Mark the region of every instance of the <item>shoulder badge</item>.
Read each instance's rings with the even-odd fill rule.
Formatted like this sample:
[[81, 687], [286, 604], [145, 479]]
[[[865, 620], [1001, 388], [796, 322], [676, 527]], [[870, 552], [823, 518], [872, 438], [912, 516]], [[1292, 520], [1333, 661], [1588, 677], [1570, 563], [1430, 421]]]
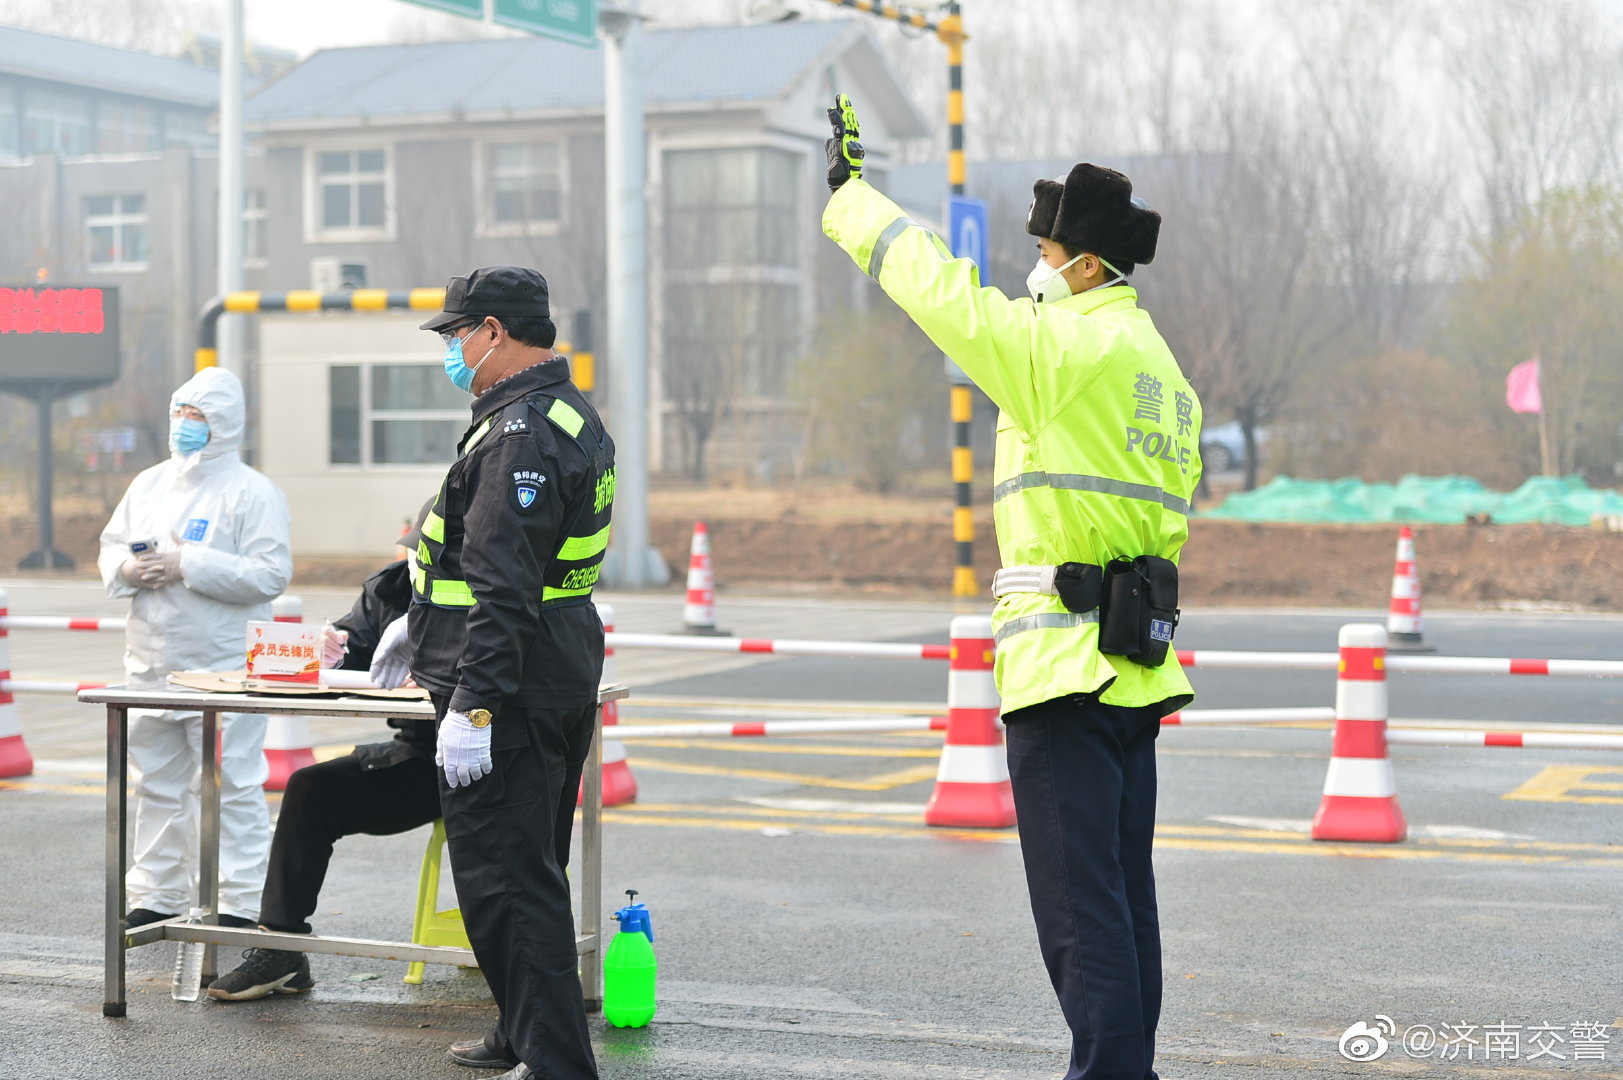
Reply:
[[517, 512], [528, 513], [532, 511], [539, 500], [542, 488], [547, 478], [537, 470], [525, 469], [517, 469], [512, 471], [512, 499]]

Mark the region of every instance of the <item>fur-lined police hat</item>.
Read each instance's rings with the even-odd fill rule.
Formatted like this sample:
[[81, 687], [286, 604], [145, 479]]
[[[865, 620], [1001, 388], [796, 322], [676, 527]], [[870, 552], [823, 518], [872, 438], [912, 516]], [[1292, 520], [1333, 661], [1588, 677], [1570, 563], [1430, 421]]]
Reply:
[[1132, 195], [1131, 181], [1120, 172], [1086, 163], [1075, 165], [1063, 181], [1042, 179], [1036, 182], [1026, 227], [1029, 234], [1054, 240], [1073, 250], [1088, 251], [1114, 264], [1148, 264], [1154, 259], [1161, 217], [1141, 199]]

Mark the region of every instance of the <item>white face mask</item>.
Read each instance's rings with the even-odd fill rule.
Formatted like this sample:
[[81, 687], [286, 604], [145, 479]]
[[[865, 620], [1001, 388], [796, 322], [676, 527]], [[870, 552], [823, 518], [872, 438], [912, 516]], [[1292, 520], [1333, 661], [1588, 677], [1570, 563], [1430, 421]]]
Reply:
[[[1037, 303], [1060, 301], [1073, 295], [1073, 290], [1062, 272], [1084, 257], [1080, 254], [1058, 268], [1053, 267], [1040, 259], [1028, 275], [1026, 283], [1030, 294]], [[1126, 280], [1119, 270], [1101, 258], [1100, 262], [1118, 276], [1094, 288], [1104, 288]]]

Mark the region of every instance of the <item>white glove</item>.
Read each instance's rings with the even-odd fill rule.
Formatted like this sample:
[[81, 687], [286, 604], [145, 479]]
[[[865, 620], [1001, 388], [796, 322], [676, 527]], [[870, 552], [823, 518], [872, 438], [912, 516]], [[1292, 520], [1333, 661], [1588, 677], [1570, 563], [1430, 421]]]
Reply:
[[400, 688], [410, 676], [411, 647], [407, 629], [407, 615], [402, 615], [388, 625], [381, 634], [369, 670], [369, 675], [374, 685], [386, 689]]
[[343, 663], [347, 650], [348, 632], [335, 629], [330, 623], [323, 626], [321, 641], [321, 666], [325, 669], [337, 668]]
[[144, 579], [142, 557], [132, 556], [122, 563], [119, 570], [119, 577], [129, 586], [136, 589], [148, 587]]
[[453, 788], [469, 785], [493, 772], [493, 762], [491, 750], [491, 726], [474, 727], [466, 715], [453, 710], [448, 712], [438, 728], [435, 763], [443, 769], [448, 785]]
[[181, 567], [181, 550], [177, 547], [158, 552], [150, 551], [142, 554], [137, 560], [141, 568], [142, 583], [149, 588], [160, 588], [180, 580], [182, 576]]

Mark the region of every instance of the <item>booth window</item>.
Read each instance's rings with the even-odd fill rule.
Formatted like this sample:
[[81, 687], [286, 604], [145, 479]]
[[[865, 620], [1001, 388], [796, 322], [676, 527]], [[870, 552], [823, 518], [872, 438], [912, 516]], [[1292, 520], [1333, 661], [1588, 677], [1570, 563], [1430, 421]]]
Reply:
[[362, 365], [335, 365], [329, 369], [329, 462], [335, 465], [385, 466], [398, 465], [440, 465], [455, 458], [456, 445], [467, 426], [467, 396], [447, 381], [440, 363], [379, 363]]

